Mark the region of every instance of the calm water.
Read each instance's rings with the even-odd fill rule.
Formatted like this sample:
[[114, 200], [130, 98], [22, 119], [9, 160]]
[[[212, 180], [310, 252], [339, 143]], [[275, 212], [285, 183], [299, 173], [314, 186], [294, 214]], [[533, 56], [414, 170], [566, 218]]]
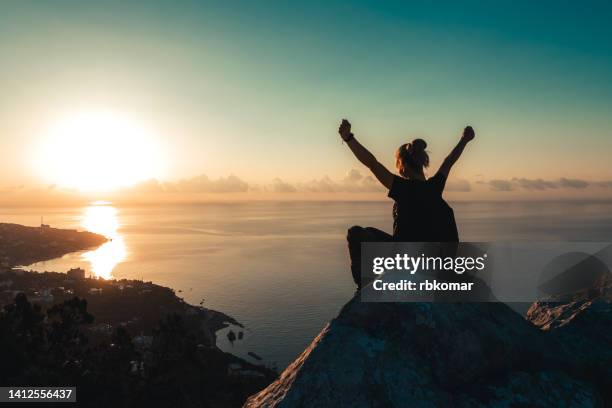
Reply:
[[[143, 279], [174, 288], [186, 301], [222, 311], [232, 316], [246, 326], [245, 339], [230, 345], [224, 335], [219, 336], [220, 347], [242, 356], [251, 350], [261, 356], [267, 364], [275, 364], [281, 369], [294, 359], [354, 293], [345, 244], [345, 232], [352, 225], [372, 226], [391, 231], [390, 202], [259, 202], [254, 203], [221, 203], [181, 206], [115, 207], [109, 204], [77, 208], [0, 208], [0, 221], [36, 225], [42, 214], [51, 226], [88, 229], [114, 238], [98, 250], [68, 255], [63, 258], [33, 265], [31, 269], [61, 271], [77, 266], [104, 277]], [[462, 241], [554, 240], [609, 241], [612, 234], [612, 203], [454, 203]]]

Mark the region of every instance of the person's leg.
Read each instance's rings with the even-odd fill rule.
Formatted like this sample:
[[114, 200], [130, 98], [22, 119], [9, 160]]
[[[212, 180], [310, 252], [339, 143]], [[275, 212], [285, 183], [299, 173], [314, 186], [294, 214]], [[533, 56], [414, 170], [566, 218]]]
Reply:
[[369, 227], [364, 228], [359, 226], [354, 226], [348, 229], [347, 236], [348, 246], [351, 263], [351, 271], [353, 279], [359, 290], [361, 287], [361, 242], [389, 242], [393, 240], [392, 236], [385, 232], [375, 228]]

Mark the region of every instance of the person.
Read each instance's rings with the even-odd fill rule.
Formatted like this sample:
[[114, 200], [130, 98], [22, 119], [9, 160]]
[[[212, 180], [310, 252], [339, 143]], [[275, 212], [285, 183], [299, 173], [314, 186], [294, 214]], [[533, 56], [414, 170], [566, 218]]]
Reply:
[[395, 153], [397, 171], [400, 175], [395, 175], [377, 160], [375, 156], [362, 145], [351, 131], [351, 124], [345, 118], [340, 125], [338, 131], [342, 139], [348, 146], [357, 159], [371, 171], [374, 176], [388, 191], [388, 196], [394, 200], [393, 213], [393, 235], [371, 227], [352, 226], [348, 231], [347, 237], [353, 278], [358, 287], [361, 288], [361, 242], [459, 242], [459, 237], [453, 210], [442, 196], [449, 173], [469, 142], [475, 138], [475, 132], [471, 126], [466, 126], [459, 142], [446, 158], [434, 176], [426, 179], [425, 170], [429, 165], [429, 156], [426, 150], [428, 144], [422, 139], [418, 138], [409, 143], [402, 144]]

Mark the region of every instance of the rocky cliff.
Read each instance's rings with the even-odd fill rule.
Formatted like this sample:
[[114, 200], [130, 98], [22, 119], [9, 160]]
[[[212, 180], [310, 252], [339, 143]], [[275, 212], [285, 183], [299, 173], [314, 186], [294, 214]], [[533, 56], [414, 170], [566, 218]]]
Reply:
[[347, 303], [336, 318], [329, 323], [302, 354], [267, 388], [247, 400], [245, 407], [444, 407], [516, 406], [545, 407], [610, 406], [610, 365], [612, 350], [610, 287], [565, 304], [553, 303], [536, 303], [531, 306], [526, 319], [502, 303], [362, 303], [357, 296]]
[[607, 406], [612, 406], [612, 283], [608, 281], [596, 289], [577, 294], [571, 302], [535, 302], [527, 312], [527, 319], [543, 331], [558, 344], [561, 350], [561, 355], [570, 356], [567, 361], [571, 364], [570, 372], [588, 378], [590, 382], [599, 386]]

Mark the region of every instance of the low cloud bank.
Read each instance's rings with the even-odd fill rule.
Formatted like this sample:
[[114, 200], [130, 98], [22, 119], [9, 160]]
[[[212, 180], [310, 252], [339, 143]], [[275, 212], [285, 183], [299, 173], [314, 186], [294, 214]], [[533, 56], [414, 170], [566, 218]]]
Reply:
[[[371, 175], [364, 175], [358, 170], [352, 168], [342, 180], [334, 180], [327, 176], [305, 182], [291, 183], [286, 182], [278, 178], [274, 179], [271, 185], [264, 187], [265, 190], [280, 193], [302, 192], [317, 193], [374, 193], [385, 192], [385, 188]], [[459, 179], [452, 179], [447, 182], [446, 187], [446, 191], [464, 192], [468, 192], [472, 190], [470, 181]]]
[[[336, 179], [326, 176], [305, 181], [293, 182], [275, 178], [267, 183], [250, 183], [235, 175], [213, 179], [205, 175], [201, 175], [172, 182], [166, 182], [153, 179], [116, 191], [105, 193], [108, 199], [144, 200], [158, 198], [162, 200], [187, 199], [200, 194], [209, 196], [234, 194], [238, 197], [251, 197], [268, 194], [271, 198], [275, 194], [284, 195], [288, 198], [294, 195], [304, 197], [310, 194], [318, 194], [327, 195], [337, 193], [360, 194], [370, 194], [383, 198], [386, 194], [385, 188], [368, 172], [352, 169], [342, 178]], [[549, 192], [567, 196], [567, 192], [577, 192], [588, 191], [593, 196], [601, 196], [603, 191], [612, 192], [612, 180], [590, 181], [580, 179], [562, 178], [551, 180], [535, 178], [484, 179], [479, 175], [480, 180], [472, 181], [451, 177], [446, 184], [446, 192], [466, 193], [465, 198], [477, 198], [478, 194], [486, 196], [488, 190], [489, 197], [507, 197], [502, 194], [490, 196], [491, 192], [513, 192], [527, 194], [531, 197], [536, 197], [535, 192]], [[83, 201], [96, 199], [100, 193], [78, 191], [64, 188], [54, 185], [31, 187], [20, 185], [0, 186], [0, 202], [9, 203], [21, 203], [42, 202], [49, 203], [71, 201]]]
[[150, 180], [139, 184], [129, 189], [128, 192], [145, 193], [226, 193], [259, 192], [288, 193], [304, 192], [317, 193], [323, 193], [352, 192], [357, 193], [380, 192], [385, 190], [371, 175], [364, 176], [360, 171], [353, 169], [343, 178], [339, 180], [334, 180], [327, 176], [309, 181], [292, 183], [275, 177], [269, 184], [250, 184], [234, 175], [213, 180], [204, 174], [193, 178], [185, 179], [175, 182], [161, 182], [157, 180]]
[[285, 182], [278, 178], [273, 181], [272, 185], [263, 187], [267, 190], [278, 193], [289, 192], [332, 193], [345, 192], [367, 193], [368, 192], [380, 192], [385, 190], [371, 175], [363, 176], [359, 170], [352, 169], [342, 180], [334, 180], [327, 176], [318, 179], [314, 179], [305, 182], [291, 183]]
[[545, 180], [540, 178], [536, 179], [518, 178], [513, 178], [511, 179], [494, 179], [487, 181], [480, 181], [479, 184], [485, 184], [489, 186], [491, 190], [504, 192], [505, 191], [515, 191], [520, 189], [527, 190], [538, 191], [562, 189], [584, 189], [590, 186], [603, 187], [612, 187], [612, 181], [591, 182], [579, 179], [575, 179], [561, 178], [557, 180]]
[[153, 179], [147, 181], [139, 184], [129, 189], [130, 192], [147, 193], [187, 193], [191, 194], [204, 193], [234, 193], [247, 192], [249, 189], [249, 184], [233, 174], [227, 177], [222, 177], [212, 181], [207, 175], [202, 175], [187, 179], [183, 179], [176, 182], [163, 182]]

